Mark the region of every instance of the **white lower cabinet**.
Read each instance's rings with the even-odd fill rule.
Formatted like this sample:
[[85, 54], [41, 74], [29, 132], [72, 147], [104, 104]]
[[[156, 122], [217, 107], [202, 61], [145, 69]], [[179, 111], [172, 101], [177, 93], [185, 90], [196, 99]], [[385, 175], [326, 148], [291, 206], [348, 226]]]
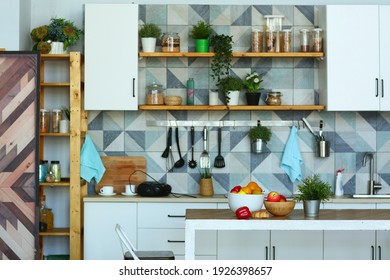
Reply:
[[[137, 246], [139, 250], [173, 250], [176, 259], [184, 259], [185, 241], [185, 213], [186, 209], [217, 209], [217, 203], [138, 203], [138, 241]], [[195, 259], [216, 259], [217, 234], [216, 231], [199, 231], [196, 235]]]
[[119, 239], [116, 233], [115, 228], [116, 224], [120, 224], [128, 237], [133, 244], [136, 244], [137, 236], [137, 215], [137, 203], [106, 203], [92, 202], [90, 203], [84, 203], [84, 260], [123, 260], [123, 254]]

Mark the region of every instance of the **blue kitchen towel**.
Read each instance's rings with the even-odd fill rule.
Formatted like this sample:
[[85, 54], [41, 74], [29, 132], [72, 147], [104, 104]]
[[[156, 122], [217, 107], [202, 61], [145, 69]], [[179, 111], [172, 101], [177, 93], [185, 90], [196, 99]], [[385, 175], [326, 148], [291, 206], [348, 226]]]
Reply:
[[80, 161], [81, 167], [80, 174], [82, 178], [89, 182], [94, 178], [96, 183], [100, 181], [104, 174], [106, 170], [103, 164], [99, 154], [96, 149], [95, 145], [89, 135], [86, 135], [86, 138], [81, 150], [81, 163]]
[[288, 141], [287, 142], [284, 151], [280, 167], [286, 172], [292, 183], [296, 180], [301, 181], [302, 177], [301, 170], [301, 166], [303, 163], [298, 144], [298, 140], [297, 129], [294, 125], [291, 129]]

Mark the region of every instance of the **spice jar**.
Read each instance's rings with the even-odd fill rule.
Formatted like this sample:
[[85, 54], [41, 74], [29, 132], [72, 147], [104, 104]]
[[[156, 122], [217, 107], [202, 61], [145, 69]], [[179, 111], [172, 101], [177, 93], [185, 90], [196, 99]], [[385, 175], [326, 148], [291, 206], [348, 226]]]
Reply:
[[266, 51], [269, 52], [275, 52], [276, 50], [276, 43], [277, 33], [276, 31], [268, 30], [266, 32]]
[[309, 36], [309, 30], [307, 29], [301, 29], [300, 32], [300, 51], [303, 52], [308, 52], [310, 51]]
[[39, 182], [45, 182], [46, 180], [46, 178], [48, 170], [48, 161], [46, 160], [40, 160], [39, 167]]
[[152, 84], [146, 87], [146, 104], [149, 105], [163, 105], [164, 103], [164, 94], [162, 85], [156, 84], [154, 81]]
[[50, 171], [54, 178], [54, 182], [60, 182], [61, 180], [61, 173], [60, 162], [55, 160], [51, 161]]
[[279, 92], [271, 92], [267, 94], [267, 97], [265, 101], [267, 105], [276, 106], [282, 105], [281, 104], [281, 98], [282, 94]]
[[50, 114], [49, 110], [44, 109], [40, 109], [40, 131], [41, 133], [45, 133], [49, 132], [50, 120]]
[[312, 32], [312, 51], [315, 52], [322, 52], [322, 29], [318, 28], [314, 28]]
[[290, 52], [292, 51], [291, 44], [291, 40], [292, 36], [291, 34], [291, 30], [283, 30], [280, 34], [280, 51], [283, 52]]
[[178, 34], [178, 33], [171, 32], [169, 33], [164, 33], [162, 39], [162, 52], [180, 52], [180, 38]]
[[62, 111], [59, 109], [54, 109], [52, 112], [52, 132], [55, 133], [59, 133], [60, 120], [62, 119]]
[[254, 30], [253, 29], [251, 38], [252, 48], [252, 52], [262, 52], [263, 50], [263, 33], [259, 30]]

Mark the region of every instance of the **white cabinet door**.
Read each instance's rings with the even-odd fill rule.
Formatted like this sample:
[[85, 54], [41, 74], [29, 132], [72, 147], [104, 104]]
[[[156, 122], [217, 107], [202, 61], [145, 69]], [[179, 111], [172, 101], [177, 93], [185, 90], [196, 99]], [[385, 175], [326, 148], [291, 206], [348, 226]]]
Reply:
[[121, 225], [124, 231], [132, 243], [136, 245], [137, 235], [136, 213], [137, 208], [135, 203], [100, 203], [86, 202], [84, 205], [84, 260], [123, 260], [123, 254], [119, 239], [116, 233], [115, 227], [117, 223]]
[[138, 9], [138, 5], [134, 4], [85, 4], [85, 110], [137, 110], [138, 102]]
[[380, 93], [381, 99], [380, 110], [386, 110], [386, 111], [390, 110], [390, 64], [389, 66], [390, 58], [390, 36], [387, 35], [390, 29], [390, 5], [384, 5], [380, 7], [380, 17], [379, 15], [380, 23]]
[[375, 259], [375, 244], [376, 246], [375, 237], [375, 231], [324, 231], [324, 260], [371, 260]]
[[329, 111], [378, 111], [380, 103], [377, 90], [380, 84], [379, 65], [379, 6], [375, 5], [328, 5], [326, 9], [325, 44], [324, 49], [326, 54], [323, 62], [320, 62], [320, 74], [319, 81], [321, 90], [320, 97], [320, 103], [324, 104]]
[[376, 259], [381, 260], [390, 260], [390, 232], [388, 231], [377, 231], [376, 258]]
[[323, 231], [271, 231], [271, 236], [270, 259], [281, 260], [323, 260]]

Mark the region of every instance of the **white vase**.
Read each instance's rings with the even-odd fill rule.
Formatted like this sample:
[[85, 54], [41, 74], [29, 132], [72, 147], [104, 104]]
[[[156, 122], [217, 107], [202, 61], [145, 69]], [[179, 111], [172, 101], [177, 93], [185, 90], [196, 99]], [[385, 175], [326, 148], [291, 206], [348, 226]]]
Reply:
[[229, 91], [225, 94], [229, 97], [229, 101], [227, 103], [228, 106], [237, 105], [238, 105], [239, 95], [240, 91]]
[[141, 38], [142, 46], [144, 52], [155, 52], [156, 42], [156, 38], [152, 38], [146, 37], [148, 38]]
[[70, 129], [70, 121], [68, 120], [60, 120], [60, 122], [59, 129], [60, 133], [69, 133]]
[[51, 49], [50, 54], [66, 54], [68, 49], [64, 50], [64, 43], [62, 42], [52, 42], [51, 45]]
[[218, 91], [209, 90], [209, 105], [219, 105], [219, 100], [218, 95], [219, 95]]

